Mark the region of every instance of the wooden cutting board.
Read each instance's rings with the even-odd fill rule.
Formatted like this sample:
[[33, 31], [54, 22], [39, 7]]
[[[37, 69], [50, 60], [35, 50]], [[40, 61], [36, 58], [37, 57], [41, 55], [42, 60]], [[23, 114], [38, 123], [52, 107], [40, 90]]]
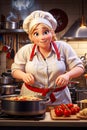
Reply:
[[79, 120], [80, 118], [79, 119], [76, 115], [72, 115], [69, 117], [62, 116], [60, 117], [56, 116], [55, 111], [54, 113], [54, 109], [51, 109], [50, 112], [51, 118], [54, 120]]
[[83, 116], [78, 113], [77, 112], [77, 116], [78, 118], [87, 120], [87, 116]]

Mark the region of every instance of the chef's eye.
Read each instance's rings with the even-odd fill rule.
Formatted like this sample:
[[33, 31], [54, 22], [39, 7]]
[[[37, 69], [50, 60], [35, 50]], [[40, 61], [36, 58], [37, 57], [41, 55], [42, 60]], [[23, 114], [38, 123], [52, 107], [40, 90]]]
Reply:
[[49, 32], [49, 30], [46, 30], [46, 32], [45, 30], [43, 34], [48, 34]]
[[34, 34], [34, 36], [38, 36], [39, 35], [36, 31]]

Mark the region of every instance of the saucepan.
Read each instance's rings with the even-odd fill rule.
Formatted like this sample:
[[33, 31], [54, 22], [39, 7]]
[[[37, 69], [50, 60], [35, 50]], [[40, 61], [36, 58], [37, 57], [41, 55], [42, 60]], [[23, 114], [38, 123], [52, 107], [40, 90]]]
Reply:
[[19, 23], [18, 22], [10, 21], [6, 21], [5, 25], [6, 23], [5, 28], [8, 29], [18, 29], [19, 27]]
[[12, 77], [8, 76], [0, 76], [0, 84], [13, 84], [14, 80]]
[[5, 95], [7, 96], [2, 96], [1, 99], [1, 106], [2, 112], [3, 112], [10, 115], [15, 115], [24, 116], [22, 115], [27, 116], [35, 116], [45, 114], [46, 110], [46, 103], [48, 102], [48, 98], [47, 100], [42, 98], [37, 100], [11, 100], [11, 97], [16, 97], [16, 98], [21, 95], [7, 95], [9, 96]]
[[15, 91], [17, 87], [17, 85], [0, 85], [0, 94], [3, 95], [8, 95], [15, 94]]
[[78, 105], [81, 109], [87, 108], [87, 99], [82, 99], [84, 100], [76, 101]]

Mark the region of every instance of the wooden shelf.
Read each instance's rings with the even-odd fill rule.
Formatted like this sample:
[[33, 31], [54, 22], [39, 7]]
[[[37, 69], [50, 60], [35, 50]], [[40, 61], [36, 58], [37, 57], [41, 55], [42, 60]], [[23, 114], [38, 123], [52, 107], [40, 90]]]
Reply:
[[22, 29], [2, 29], [1, 28], [0, 33], [24, 33], [26, 32]]

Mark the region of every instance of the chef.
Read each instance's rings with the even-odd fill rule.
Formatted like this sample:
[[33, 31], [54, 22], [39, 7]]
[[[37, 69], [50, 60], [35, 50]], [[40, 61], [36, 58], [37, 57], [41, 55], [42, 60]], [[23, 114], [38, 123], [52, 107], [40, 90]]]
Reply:
[[11, 67], [12, 73], [12, 75], [14, 78], [22, 80], [24, 82], [21, 88], [21, 90], [20, 94], [23, 95], [38, 96], [42, 96], [46, 97], [48, 95], [49, 100], [50, 98], [49, 104], [55, 104], [53, 105], [64, 103], [70, 103], [72, 102], [70, 92], [68, 87], [68, 83], [71, 79], [76, 78], [84, 73], [84, 67], [81, 60], [80, 59], [70, 45], [63, 41], [59, 41], [56, 36], [55, 31], [57, 27], [57, 22], [53, 15], [46, 11], [39, 10], [35, 10], [37, 11], [34, 11], [25, 18], [23, 22], [23, 27], [24, 31], [28, 34], [30, 41], [31, 39], [31, 44], [24, 45], [24, 46], [19, 49], [15, 56], [14, 61], [14, 62]]

